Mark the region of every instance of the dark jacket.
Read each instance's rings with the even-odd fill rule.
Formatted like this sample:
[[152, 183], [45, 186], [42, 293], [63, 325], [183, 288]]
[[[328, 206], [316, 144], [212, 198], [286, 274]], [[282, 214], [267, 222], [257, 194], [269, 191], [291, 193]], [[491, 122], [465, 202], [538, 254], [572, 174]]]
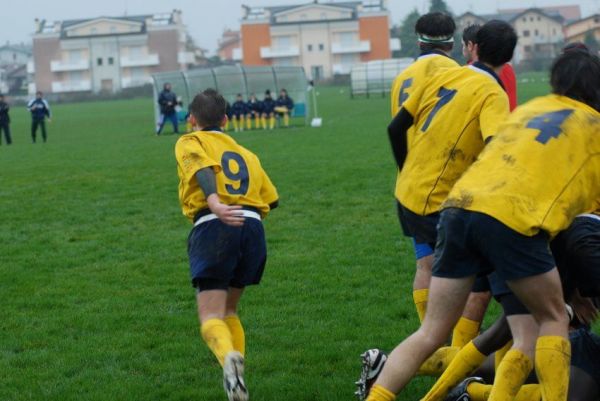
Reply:
[[262, 102], [257, 99], [253, 100], [249, 100], [247, 103], [247, 108], [249, 112], [261, 113], [263, 108]]
[[265, 98], [262, 103], [263, 105], [263, 113], [269, 114], [274, 112], [274, 109], [276, 105], [276, 102], [270, 97], [265, 97]]
[[28, 103], [27, 107], [31, 113], [32, 119], [37, 121], [42, 120], [46, 117], [50, 118], [51, 116], [49, 105], [45, 99], [41, 99], [35, 98]]
[[233, 103], [231, 110], [232, 115], [238, 116], [247, 114], [247, 106], [245, 102], [243, 101], [237, 101]]
[[292, 110], [294, 107], [294, 103], [292, 99], [289, 96], [284, 98], [284, 97], [281, 96], [277, 99], [276, 104], [277, 106], [282, 107], [280, 106], [285, 106], [288, 110]]
[[10, 123], [9, 109], [11, 108], [9, 106], [6, 102], [2, 101], [0, 103], [0, 124]]
[[167, 115], [172, 115], [175, 111], [175, 107], [177, 104], [177, 98], [176, 94], [171, 91], [163, 90], [159, 96], [158, 102], [160, 106], [160, 110], [162, 114]]

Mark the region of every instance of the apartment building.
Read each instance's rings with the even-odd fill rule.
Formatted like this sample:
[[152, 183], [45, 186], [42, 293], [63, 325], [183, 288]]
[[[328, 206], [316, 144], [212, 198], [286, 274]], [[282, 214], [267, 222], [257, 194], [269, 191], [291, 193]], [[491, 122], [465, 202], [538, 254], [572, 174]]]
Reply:
[[600, 43], [600, 14], [595, 14], [585, 18], [571, 23], [566, 25], [565, 30], [565, 36], [567, 42], [584, 42], [587, 34], [591, 32], [596, 40], [596, 41]]
[[35, 77], [35, 84], [30, 86], [29, 91], [39, 90], [49, 93], [84, 92], [116, 92], [125, 88], [140, 86], [151, 82], [151, 74], [157, 72], [184, 69], [195, 62], [196, 55], [186, 47], [188, 37], [179, 9], [168, 13], [149, 15], [114, 17], [100, 17], [88, 19], [52, 22], [36, 20], [37, 26], [33, 38], [33, 61], [27, 71]]
[[361, 62], [391, 58], [392, 51], [400, 49], [399, 40], [390, 38], [389, 12], [385, 0], [372, 0], [341, 2], [320, 2], [316, 1], [293, 6], [269, 7], [244, 7], [244, 13], [241, 24], [241, 44], [240, 55], [244, 65], [254, 65], [303, 66], [308, 76], [314, 80], [327, 79], [336, 74], [348, 74], [353, 65]]
[[223, 61], [229, 62], [236, 61], [242, 61], [241, 52], [241, 31], [233, 31], [228, 29], [223, 32], [222, 36], [218, 42], [218, 54], [219, 58]]

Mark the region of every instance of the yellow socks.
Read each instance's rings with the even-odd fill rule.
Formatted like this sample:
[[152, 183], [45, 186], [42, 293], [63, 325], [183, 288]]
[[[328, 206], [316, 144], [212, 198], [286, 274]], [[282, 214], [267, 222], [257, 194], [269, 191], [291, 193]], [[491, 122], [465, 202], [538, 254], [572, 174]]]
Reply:
[[421, 401], [443, 400], [449, 391], [461, 382], [465, 378], [471, 375], [486, 359], [486, 355], [482, 354], [475, 346], [472, 342], [468, 342], [456, 355], [447, 368], [427, 394]]
[[374, 385], [371, 389], [367, 401], [394, 401], [396, 398], [395, 394], [394, 394], [380, 385]]
[[437, 350], [429, 359], [427, 359], [419, 369], [417, 373], [419, 375], [433, 376], [437, 377], [441, 375], [446, 369], [454, 358], [458, 353], [460, 349], [457, 347], [442, 347]]
[[285, 127], [289, 127], [289, 115], [288, 113], [284, 113], [284, 118], [283, 116], [284, 121], [284, 125]]
[[228, 118], [224, 128], [226, 130], [224, 131], [229, 131], [230, 127], [230, 121]]
[[263, 129], [266, 129], [267, 127], [267, 122], [266, 117], [261, 117], [261, 124]]
[[260, 118], [259, 116], [255, 116], [255, 128], [258, 129], [260, 128]]
[[494, 354], [495, 363], [495, 367], [494, 371], [497, 371], [501, 361], [508, 351], [512, 348], [513, 342], [511, 339], [508, 343], [504, 345], [501, 349], [497, 350]]
[[233, 126], [236, 133], [238, 130], [238, 120], [234, 117], [233, 116], [232, 123], [233, 121]]
[[568, 340], [560, 336], [542, 336], [537, 339], [536, 347], [535, 362], [536, 372], [540, 385], [543, 401], [566, 401], [567, 398], [570, 368], [571, 346]]
[[479, 331], [480, 322], [461, 317], [454, 328], [452, 336], [452, 341], [451, 346], [456, 347], [462, 348], [463, 347], [478, 335]]
[[242, 131], [244, 130], [244, 117], [242, 116], [240, 116], [239, 121], [239, 130]]
[[226, 323], [220, 319], [210, 319], [201, 324], [200, 332], [202, 337], [209, 348], [217, 358], [222, 367], [223, 365], [225, 356], [230, 352], [235, 351], [232, 342], [232, 335]]
[[244, 356], [245, 356], [245, 333], [241, 321], [237, 315], [225, 316], [224, 321], [228, 327], [231, 334], [233, 348]]
[[419, 289], [417, 290], [413, 290], [413, 299], [416, 307], [420, 322], [423, 322], [425, 315], [429, 289]]
[[246, 128], [247, 130], [251, 130], [252, 128], [252, 121], [251, 117], [246, 117], [245, 122], [246, 120]]
[[[490, 395], [493, 386], [491, 385], [474, 382], [468, 385], [467, 390], [471, 401], [487, 401]], [[515, 401], [541, 401], [541, 393], [539, 384], [526, 384], [521, 387], [514, 400]]]
[[489, 397], [489, 401], [513, 401], [521, 387], [527, 378], [533, 367], [533, 363], [529, 357], [517, 349], [511, 349], [506, 354], [502, 360], [496, 373], [493, 387]]
[[271, 117], [270, 117], [269, 121], [270, 129], [274, 129], [275, 125], [275, 117], [273, 116]]

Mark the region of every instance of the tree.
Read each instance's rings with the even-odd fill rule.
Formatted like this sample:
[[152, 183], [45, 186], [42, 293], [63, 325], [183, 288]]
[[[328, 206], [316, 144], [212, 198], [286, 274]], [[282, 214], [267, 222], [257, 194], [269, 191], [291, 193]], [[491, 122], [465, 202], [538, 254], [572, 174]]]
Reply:
[[591, 53], [596, 54], [597, 54], [600, 49], [600, 45], [594, 34], [594, 30], [588, 30], [584, 38], [584, 44], [589, 48]]
[[401, 49], [399, 53], [400, 57], [406, 57], [417, 58], [420, 52], [415, 31], [415, 26], [417, 21], [421, 16], [416, 8], [408, 14], [404, 19], [400, 27], [394, 30], [394, 31], [401, 42]]
[[452, 15], [452, 13], [450, 9], [444, 0], [431, 0], [430, 5], [429, 12], [440, 12]]

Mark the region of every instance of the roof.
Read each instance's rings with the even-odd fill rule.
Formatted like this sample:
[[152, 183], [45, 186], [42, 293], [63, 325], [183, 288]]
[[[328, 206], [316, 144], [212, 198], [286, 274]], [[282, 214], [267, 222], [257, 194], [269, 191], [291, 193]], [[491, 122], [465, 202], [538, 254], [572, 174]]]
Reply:
[[14, 44], [6, 44], [1, 46], [0, 47], [0, 51], [5, 50], [13, 52], [17, 52], [22, 53], [29, 55], [32, 55], [32, 50], [31, 46], [29, 46], [22, 44], [12, 45]]
[[579, 20], [569, 22], [567, 25], [567, 26], [571, 26], [587, 21], [591, 19], [600, 19], [600, 14], [594, 14]]
[[[558, 14], [562, 16], [566, 21], [573, 21], [581, 19], [581, 7], [578, 5], [561, 5], [557, 6], [551, 6], [539, 7], [540, 9], [549, 14]], [[498, 13], [518, 14], [526, 10], [525, 8], [518, 8], [516, 9], [499, 9]]]
[[[347, 9], [353, 12], [352, 19], [356, 19], [361, 6], [363, 10], [376, 9], [385, 10], [385, 2], [381, 0], [344, 1], [322, 1], [314, 0], [311, 2], [293, 5], [279, 6], [255, 7], [241, 6], [245, 9], [246, 13], [243, 20], [259, 19], [263, 19], [268, 15], [271, 24], [286, 24], [284, 23], [276, 23], [276, 16], [282, 13], [291, 11], [312, 5]], [[315, 22], [313, 21], [305, 21], [308, 22]]]
[[495, 14], [489, 14], [479, 15], [469, 12], [463, 14], [459, 18], [463, 17], [468, 14], [478, 17], [482, 18], [487, 21], [494, 20], [499, 20], [511, 23], [518, 19], [523, 15], [530, 12], [534, 12], [542, 15], [546, 17], [554, 20], [559, 23], [563, 24], [565, 21], [564, 17], [557, 11], [553, 10], [548, 11], [544, 9], [538, 8], [527, 8], [529, 9], [515, 10], [519, 12], [507, 12], [510, 11], [516, 11], [514, 10], [500, 10], [503, 11]]

